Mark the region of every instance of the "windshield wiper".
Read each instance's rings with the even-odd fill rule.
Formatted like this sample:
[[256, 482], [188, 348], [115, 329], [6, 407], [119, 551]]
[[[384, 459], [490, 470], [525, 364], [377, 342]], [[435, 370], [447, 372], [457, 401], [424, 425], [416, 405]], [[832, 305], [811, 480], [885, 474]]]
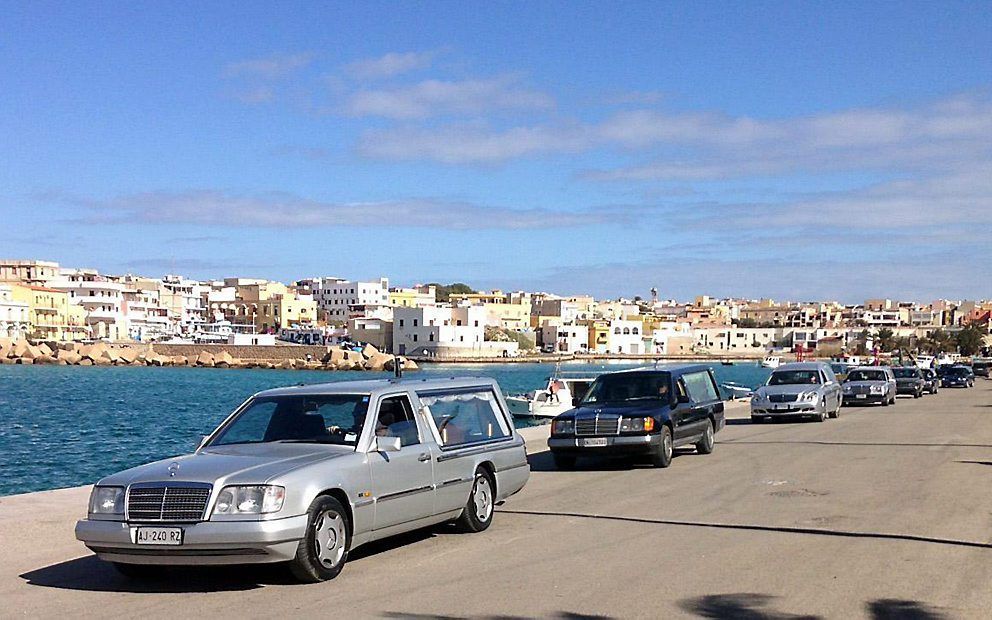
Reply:
[[272, 443], [320, 443], [346, 445], [344, 441], [328, 437], [326, 438], [316, 438], [294, 439], [285, 439], [272, 441]]

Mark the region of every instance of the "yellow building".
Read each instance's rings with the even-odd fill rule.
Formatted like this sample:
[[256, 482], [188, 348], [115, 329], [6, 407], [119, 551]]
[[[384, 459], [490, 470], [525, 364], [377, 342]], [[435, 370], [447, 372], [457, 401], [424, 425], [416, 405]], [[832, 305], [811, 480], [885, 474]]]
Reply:
[[64, 291], [38, 286], [11, 284], [12, 299], [28, 304], [31, 327], [30, 338], [38, 340], [62, 341], [81, 340], [89, 337], [86, 321], [86, 309], [74, 304], [70, 304], [68, 294]]
[[423, 307], [436, 305], [436, 286], [421, 286], [423, 287], [403, 288], [396, 287], [389, 289], [388, 293], [389, 305], [393, 307]]
[[588, 322], [588, 346], [590, 351], [595, 352], [607, 352], [609, 347], [609, 321], [605, 320], [593, 320]]
[[317, 302], [311, 299], [302, 300], [290, 295], [282, 295], [274, 298], [263, 300], [257, 302], [257, 311], [255, 315], [255, 327], [260, 332], [265, 332], [272, 329], [286, 328], [302, 324], [315, 323], [317, 319]]

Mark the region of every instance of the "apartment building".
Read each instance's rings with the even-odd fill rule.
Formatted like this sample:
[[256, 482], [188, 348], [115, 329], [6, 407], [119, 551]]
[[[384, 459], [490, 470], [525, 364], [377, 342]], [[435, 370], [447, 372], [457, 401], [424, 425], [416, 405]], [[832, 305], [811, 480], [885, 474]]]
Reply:
[[318, 278], [311, 281], [314, 299], [324, 320], [340, 324], [346, 323], [349, 319], [367, 315], [378, 308], [390, 306], [388, 278], [381, 278], [376, 281], [353, 281], [336, 278]]
[[12, 286], [8, 284], [0, 284], [0, 337], [17, 339], [26, 338], [31, 334], [31, 318], [30, 305], [25, 301], [14, 299]]
[[20, 284], [11, 284], [11, 300], [28, 305], [30, 328], [27, 336], [32, 339], [54, 341], [68, 341], [81, 340], [91, 337], [91, 326], [87, 324], [87, 314], [82, 306], [71, 303], [68, 293], [60, 289]]
[[427, 286], [417, 286], [409, 288], [395, 287], [389, 289], [388, 296], [388, 305], [395, 307], [421, 307], [434, 306], [437, 304], [436, 295], [436, 287], [432, 285]]
[[254, 318], [254, 324], [257, 331], [264, 333], [275, 332], [282, 328], [289, 328], [315, 324], [317, 320], [317, 302], [311, 298], [301, 298], [289, 293], [251, 303], [257, 303], [257, 311]]
[[209, 295], [211, 286], [177, 275], [170, 274], [163, 277], [161, 283], [160, 304], [168, 310], [168, 314], [177, 334], [192, 334], [196, 327], [208, 323], [207, 309], [203, 299]]
[[450, 298], [451, 304], [457, 306], [479, 306], [484, 308], [486, 313], [486, 325], [507, 329], [518, 330], [530, 329], [532, 306], [530, 294], [519, 292], [507, 294], [497, 290], [490, 292], [483, 292], [467, 294], [452, 294]]
[[128, 327], [123, 307], [123, 302], [125, 285], [101, 275], [94, 269], [70, 269], [62, 268], [58, 278], [50, 282], [51, 287], [68, 293], [68, 303], [82, 306], [86, 314], [86, 324], [92, 338], [112, 341], [129, 339]]
[[564, 323], [549, 320], [542, 325], [538, 336], [544, 352], [567, 353], [574, 353], [585, 352], [589, 350], [589, 330], [587, 325], [572, 322]]
[[33, 260], [0, 259], [0, 282], [12, 282], [35, 286], [45, 286], [52, 280], [58, 277], [60, 268], [57, 262]]
[[485, 340], [486, 311], [482, 306], [453, 307], [393, 308], [393, 351], [400, 355], [453, 357], [482, 356], [496, 357], [515, 352], [519, 345], [515, 342], [493, 342]]

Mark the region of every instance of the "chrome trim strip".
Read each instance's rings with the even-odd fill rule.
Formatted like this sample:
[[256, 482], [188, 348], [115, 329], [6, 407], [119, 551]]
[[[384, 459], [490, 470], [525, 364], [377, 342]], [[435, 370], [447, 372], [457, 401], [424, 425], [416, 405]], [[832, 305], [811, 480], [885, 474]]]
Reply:
[[426, 486], [420, 487], [384, 495], [378, 497], [373, 501], [379, 502], [386, 501], [420, 493], [434, 490], [434, 485], [428, 485]]
[[437, 486], [436, 488], [441, 488], [453, 485], [466, 483], [468, 482], [472, 482], [474, 478], [457, 478], [459, 479], [454, 479], [446, 481]]
[[475, 442], [458, 446], [442, 447], [442, 451], [446, 451], [446, 453], [436, 457], [437, 462], [441, 462], [452, 459], [484, 453], [491, 450], [500, 450], [524, 446], [524, 441], [513, 436], [508, 437], [480, 442]]
[[375, 500], [370, 498], [370, 499], [359, 501], [354, 503], [354, 508], [359, 508], [371, 505], [375, 503]]
[[495, 470], [497, 474], [498, 473], [524, 467], [529, 467], [529, 463], [526, 461], [507, 467]]

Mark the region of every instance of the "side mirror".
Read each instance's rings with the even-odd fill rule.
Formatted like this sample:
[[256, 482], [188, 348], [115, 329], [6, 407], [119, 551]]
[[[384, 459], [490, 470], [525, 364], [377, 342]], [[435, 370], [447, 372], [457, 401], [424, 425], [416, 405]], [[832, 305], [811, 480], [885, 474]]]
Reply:
[[209, 435], [205, 435], [203, 436], [202, 436], [197, 445], [196, 449], [197, 451], [202, 448], [203, 448], [209, 438]]
[[397, 452], [401, 450], [401, 438], [397, 437], [392, 437], [376, 436], [376, 443], [375, 447], [378, 452]]
[[684, 403], [690, 403], [690, 400], [687, 394], [679, 394], [677, 400], [677, 402], [681, 404]]
[[571, 403], [573, 408], [578, 407], [581, 399], [577, 396], [572, 398], [572, 402]]

